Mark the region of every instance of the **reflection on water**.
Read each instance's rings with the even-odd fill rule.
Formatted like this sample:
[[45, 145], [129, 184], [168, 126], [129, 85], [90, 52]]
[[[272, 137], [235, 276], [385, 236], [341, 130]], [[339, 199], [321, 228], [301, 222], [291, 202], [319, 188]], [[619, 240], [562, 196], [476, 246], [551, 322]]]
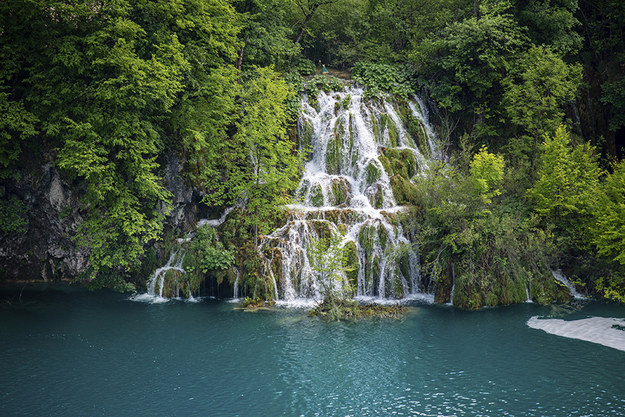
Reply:
[[617, 416], [625, 414], [623, 351], [596, 344], [537, 331], [528, 324], [580, 327], [588, 323], [607, 332], [625, 332], [614, 325], [625, 316], [624, 307], [589, 302], [554, 321], [534, 317], [550, 315], [551, 309], [532, 304], [470, 312], [415, 302], [416, 308], [401, 321], [365, 320], [355, 323], [328, 323], [307, 316], [305, 310], [279, 308], [251, 313], [235, 309], [235, 304], [206, 299], [193, 303], [175, 300], [160, 304], [131, 302], [123, 295], [106, 292], [24, 291], [21, 301], [9, 294], [0, 305], [0, 415], [107, 415], [314, 416], [422, 415], [426, 416], [499, 415], [530, 416], [558, 415]]

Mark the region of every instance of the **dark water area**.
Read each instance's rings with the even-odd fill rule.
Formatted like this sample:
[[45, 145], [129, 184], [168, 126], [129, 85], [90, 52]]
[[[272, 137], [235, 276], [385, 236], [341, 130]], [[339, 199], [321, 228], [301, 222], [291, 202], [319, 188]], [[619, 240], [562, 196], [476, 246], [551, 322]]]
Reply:
[[469, 416], [618, 416], [625, 415], [625, 352], [595, 343], [558, 336], [528, 327], [527, 320], [534, 316], [555, 316], [569, 320], [590, 317], [625, 317], [624, 306], [587, 301], [575, 308], [529, 304], [471, 312], [461, 311], [448, 306], [417, 304], [403, 320], [363, 320], [353, 323], [329, 323], [308, 316], [304, 310], [284, 309], [251, 312], [235, 309], [236, 304], [206, 298], [194, 303], [174, 300], [159, 304], [131, 301], [126, 295], [103, 291], [89, 292], [69, 286], [39, 289], [29, 284], [18, 298], [21, 288], [3, 291], [0, 300], [0, 415], [5, 416], [188, 416], [371, 416], [376, 415]]

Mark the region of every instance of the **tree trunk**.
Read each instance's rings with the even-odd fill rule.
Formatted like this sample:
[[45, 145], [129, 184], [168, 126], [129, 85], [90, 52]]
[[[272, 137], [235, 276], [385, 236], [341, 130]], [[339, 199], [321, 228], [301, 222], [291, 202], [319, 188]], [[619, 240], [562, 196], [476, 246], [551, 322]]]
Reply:
[[535, 171], [535, 167], [537, 156], [539, 138], [539, 134], [541, 125], [541, 114], [539, 110], [538, 117], [538, 122], [535, 133], [534, 138], [534, 143], [532, 156], [531, 167], [531, 171], [532, 177], [534, 177]]
[[242, 67], [242, 64], [244, 56], [244, 50], [247, 43], [249, 39], [249, 33], [245, 38], [244, 42], [239, 52], [239, 56], [237, 57], [236, 64], [236, 68], [239, 74], [237, 77], [237, 82], [240, 83], [240, 75]]
[[301, 28], [294, 42], [295, 44], [299, 43], [305, 31], [305, 29], [307, 25], [311, 19], [316, 7], [313, 7], [307, 15], [306, 15]]

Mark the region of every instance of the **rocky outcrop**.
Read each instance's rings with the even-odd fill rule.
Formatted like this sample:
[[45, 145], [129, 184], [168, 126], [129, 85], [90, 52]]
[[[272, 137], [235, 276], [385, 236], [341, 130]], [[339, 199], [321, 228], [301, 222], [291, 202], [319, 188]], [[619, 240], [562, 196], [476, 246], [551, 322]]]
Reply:
[[57, 169], [49, 163], [34, 172], [20, 172], [19, 180], [5, 184], [3, 199], [17, 199], [25, 204], [25, 210], [19, 213], [26, 220], [26, 224], [21, 230], [10, 233], [5, 233], [0, 236], [0, 278], [12, 280], [45, 280], [70, 278], [85, 270], [88, 264], [88, 251], [77, 248], [73, 240], [82, 221], [79, 197], [83, 189], [79, 183], [69, 183], [62, 179]]
[[195, 188], [190, 186], [186, 183], [182, 174], [183, 166], [178, 157], [171, 153], [165, 157], [164, 166], [162, 177], [166, 188], [171, 192], [173, 196], [171, 204], [172, 209], [167, 218], [166, 223], [166, 227], [171, 227], [185, 232], [193, 229], [198, 218], [206, 217], [206, 206], [200, 204], [203, 194]]
[[[52, 163], [47, 163], [39, 168], [19, 173], [19, 180], [7, 180], [0, 188], [0, 199], [5, 201], [16, 200], [24, 203], [26, 210], [19, 214], [26, 220], [26, 225], [17, 232], [3, 233], [0, 229], [0, 280], [36, 280], [73, 279], [88, 268], [89, 251], [83, 248], [79, 248], [74, 240], [80, 225], [84, 220], [84, 213], [81, 209], [81, 198], [86, 188], [81, 181], [64, 178]], [[181, 174], [182, 165], [174, 154], [165, 157], [161, 174], [165, 185], [173, 195], [172, 202], [172, 209], [166, 220], [165, 228], [174, 228], [181, 232], [194, 228], [197, 217], [204, 214], [200, 204], [202, 196], [200, 192], [186, 184]]]

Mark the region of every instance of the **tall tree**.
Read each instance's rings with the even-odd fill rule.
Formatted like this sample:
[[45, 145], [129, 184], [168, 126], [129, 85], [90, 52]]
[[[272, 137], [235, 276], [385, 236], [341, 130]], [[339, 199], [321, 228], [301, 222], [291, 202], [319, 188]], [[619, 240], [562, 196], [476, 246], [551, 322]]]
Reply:
[[521, 58], [518, 67], [512, 72], [517, 76], [511, 75], [504, 81], [505, 88], [503, 103], [512, 122], [520, 128], [522, 132], [527, 133], [531, 156], [532, 168], [534, 168], [539, 140], [546, 134], [552, 135], [558, 126], [564, 122], [564, 105], [568, 102], [572, 102], [581, 83], [582, 65], [573, 65], [567, 64], [547, 47], [539, 46], [531, 49]]
[[597, 247], [599, 255], [606, 256], [625, 266], [625, 161], [622, 161], [614, 167], [614, 172], [607, 176], [601, 186], [602, 191], [596, 209], [597, 222], [594, 228], [594, 242]]
[[286, 102], [293, 94], [288, 85], [270, 68], [258, 68], [251, 73], [247, 73], [238, 101], [240, 114], [235, 124], [236, 132], [229, 142], [214, 145], [221, 157], [212, 168], [214, 173], [221, 173], [206, 178], [206, 185], [210, 193], [205, 197], [205, 201], [211, 204], [228, 204], [238, 199], [245, 203], [246, 223], [254, 229], [255, 246], [258, 246], [258, 234], [268, 232], [268, 219], [291, 199], [290, 193], [297, 185], [302, 167], [302, 160], [295, 147], [295, 143], [288, 138], [287, 131], [289, 116], [286, 110]]
[[541, 159], [536, 181], [532, 188], [528, 191], [528, 195], [533, 202], [535, 210], [541, 217], [555, 226], [561, 242], [561, 249], [574, 252], [588, 250], [592, 237], [590, 233], [598, 197], [600, 170], [594, 148], [588, 144], [572, 145], [570, 134], [566, 128], [561, 125], [552, 136], [546, 136], [541, 146]]
[[298, 33], [294, 41], [295, 45], [299, 43], [307, 28], [307, 27], [318, 8], [325, 5], [330, 4], [337, 0], [293, 0], [301, 12], [301, 17], [297, 24], [300, 28]]
[[245, 67], [251, 68], [255, 66], [268, 66], [272, 65], [281, 70], [287, 69], [293, 57], [301, 51], [298, 44], [293, 43], [293, 27], [290, 23], [292, 0], [237, 0], [233, 2], [241, 19], [242, 30], [239, 37], [243, 44], [238, 52], [237, 69], [241, 70]]

